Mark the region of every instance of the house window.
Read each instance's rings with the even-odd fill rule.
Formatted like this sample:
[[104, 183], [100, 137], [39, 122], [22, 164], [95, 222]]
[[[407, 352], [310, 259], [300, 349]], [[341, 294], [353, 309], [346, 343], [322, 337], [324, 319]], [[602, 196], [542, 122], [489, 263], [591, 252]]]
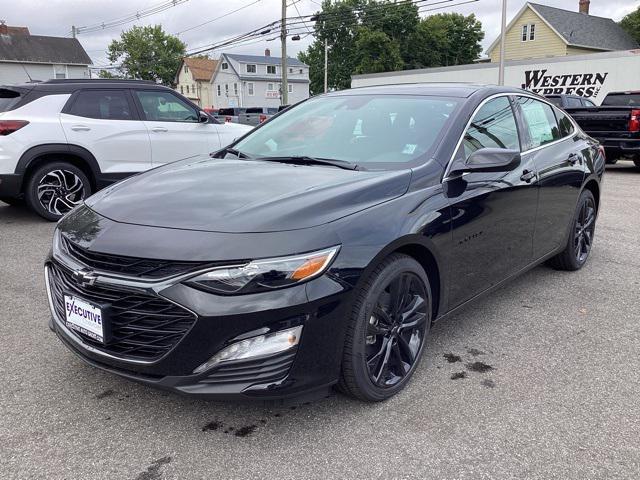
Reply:
[[67, 72], [66, 65], [55, 65], [53, 66], [54, 72], [54, 78], [57, 79], [66, 79], [67, 77]]
[[227, 84], [225, 84], [225, 95], [229, 96], [228, 95], [229, 91], [229, 85]]
[[293, 73], [293, 68], [290, 68], [289, 71], [289, 73]]
[[180, 87], [180, 93], [183, 94], [184, 94], [184, 90], [182, 84]]
[[227, 70], [228, 68], [228, 63], [224, 62], [221, 65], [221, 69], [223, 70]]
[[293, 91], [292, 84], [288, 84], [288, 93], [292, 93]]
[[247, 89], [249, 97], [254, 95], [254, 83], [252, 82], [248, 82], [247, 85]]
[[186, 94], [189, 94], [189, 85], [186, 85]]
[[257, 69], [255, 64], [247, 64], [246, 67], [246, 72], [249, 73], [256, 73]]
[[238, 96], [238, 84], [236, 83], [234, 83], [234, 95]]
[[272, 83], [268, 83], [267, 88], [268, 91], [274, 91], [274, 84]]
[[301, 74], [303, 74], [303, 69], [300, 69], [299, 72]]
[[196, 89], [194, 84], [191, 85], [192, 93], [196, 93]]
[[276, 74], [276, 66], [274, 65], [268, 65], [267, 68], [267, 74]]
[[534, 24], [526, 24], [522, 26], [522, 40], [523, 42], [536, 40], [535, 39], [535, 29], [536, 25]]
[[185, 65], [184, 68], [184, 72], [185, 74], [189, 72], [188, 68], [189, 67]]
[[217, 95], [220, 96], [221, 96], [221, 86], [219, 83], [217, 86]]

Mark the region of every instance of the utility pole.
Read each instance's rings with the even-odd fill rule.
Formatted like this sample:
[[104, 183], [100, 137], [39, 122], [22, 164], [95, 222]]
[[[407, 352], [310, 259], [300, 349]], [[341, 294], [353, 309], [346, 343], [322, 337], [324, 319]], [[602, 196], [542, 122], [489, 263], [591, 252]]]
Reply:
[[501, 27], [500, 50], [499, 75], [499, 85], [504, 85], [505, 78], [505, 47], [506, 25], [507, 4], [507, 0], [502, 0], [502, 14]]
[[72, 38], [76, 38], [76, 28], [73, 24], [72, 27]]
[[286, 41], [287, 31], [286, 26], [287, 4], [287, 0], [282, 0], [281, 36], [281, 73], [282, 78], [281, 87], [281, 102], [284, 106], [288, 104], [288, 92], [287, 69], [287, 62]]
[[328, 43], [327, 39], [325, 39], [324, 46], [324, 93], [327, 93], [328, 89]]

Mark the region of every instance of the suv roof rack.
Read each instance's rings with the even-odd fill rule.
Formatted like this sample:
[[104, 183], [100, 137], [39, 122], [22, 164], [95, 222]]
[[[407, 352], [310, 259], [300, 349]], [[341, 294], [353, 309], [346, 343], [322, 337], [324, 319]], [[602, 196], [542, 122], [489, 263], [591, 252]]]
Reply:
[[162, 86], [154, 81], [146, 80], [124, 79], [50, 79], [40, 83], [47, 84], [66, 84], [89, 83], [136, 83], [156, 85]]

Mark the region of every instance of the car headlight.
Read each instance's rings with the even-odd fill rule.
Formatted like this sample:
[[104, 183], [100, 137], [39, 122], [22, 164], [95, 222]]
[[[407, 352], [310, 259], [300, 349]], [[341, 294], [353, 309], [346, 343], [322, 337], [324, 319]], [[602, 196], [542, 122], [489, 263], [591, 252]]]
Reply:
[[230, 295], [251, 293], [287, 287], [307, 281], [320, 275], [327, 269], [339, 250], [339, 245], [323, 250], [292, 256], [258, 260], [243, 265], [218, 268], [209, 271], [187, 280], [187, 283], [198, 288], [209, 290], [217, 293]]

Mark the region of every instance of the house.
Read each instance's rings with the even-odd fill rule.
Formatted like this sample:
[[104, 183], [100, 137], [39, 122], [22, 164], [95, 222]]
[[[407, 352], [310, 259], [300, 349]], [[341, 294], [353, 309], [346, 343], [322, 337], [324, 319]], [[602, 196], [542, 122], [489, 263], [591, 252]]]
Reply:
[[211, 81], [212, 77], [217, 65], [217, 60], [206, 58], [202, 58], [184, 57], [176, 76], [176, 90], [203, 108], [208, 108], [214, 105]]
[[[578, 11], [571, 11], [535, 3], [526, 3], [507, 26], [505, 41], [505, 60], [523, 60], [527, 59], [586, 54], [600, 52], [629, 50], [638, 48], [638, 44], [612, 19], [589, 15], [590, 0], [578, 0]], [[500, 36], [488, 48], [487, 53], [493, 62], [500, 62]]]
[[27, 27], [15, 27], [0, 23], [0, 84], [13, 84], [39, 80], [77, 78], [90, 78], [89, 66], [93, 63], [77, 39], [71, 38], [31, 35]]
[[[220, 58], [212, 80], [214, 99], [213, 105], [217, 108], [232, 107], [276, 107], [282, 104], [281, 97], [281, 58], [271, 56], [268, 48], [263, 56], [231, 54], [223, 53]], [[292, 58], [287, 58], [288, 78], [288, 103], [292, 104], [305, 99], [309, 97], [309, 67], [299, 60]]]

